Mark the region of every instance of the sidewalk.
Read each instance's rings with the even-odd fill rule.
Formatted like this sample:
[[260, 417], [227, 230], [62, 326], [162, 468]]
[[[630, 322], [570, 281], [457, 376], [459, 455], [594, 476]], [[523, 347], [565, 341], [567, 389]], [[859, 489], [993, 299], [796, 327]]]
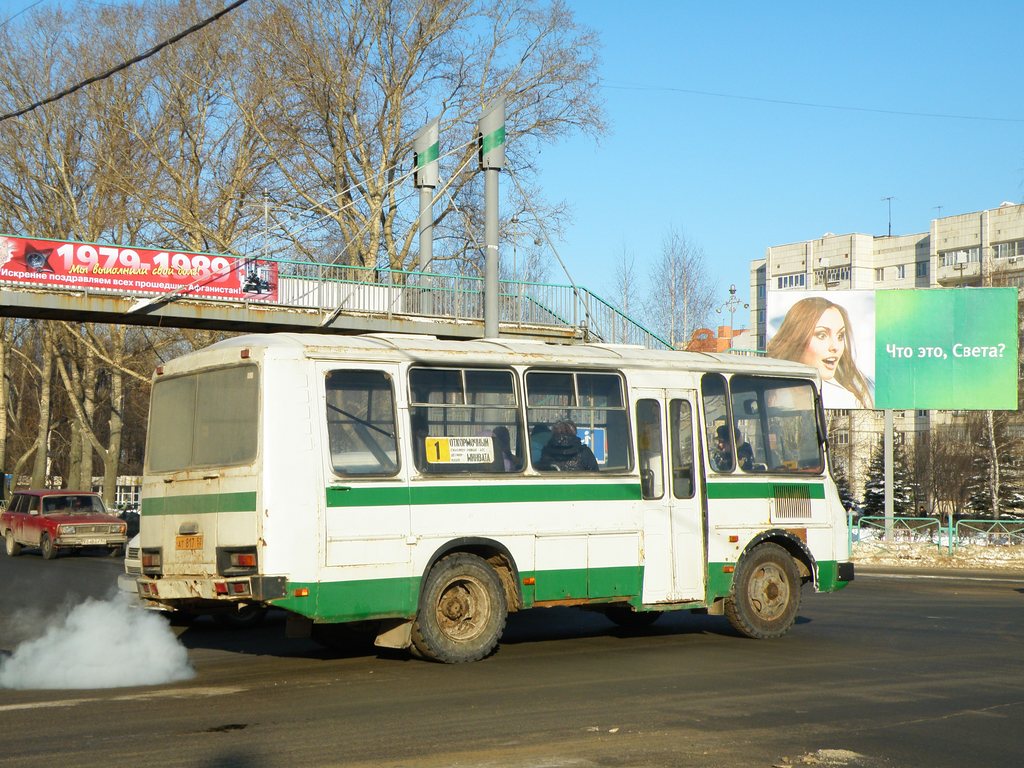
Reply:
[[1024, 584], [1024, 569], [1014, 568], [978, 568], [927, 566], [908, 564], [899, 565], [870, 563], [864, 564], [855, 562], [855, 580], [860, 577], [917, 578], [954, 579], [1019, 582]]

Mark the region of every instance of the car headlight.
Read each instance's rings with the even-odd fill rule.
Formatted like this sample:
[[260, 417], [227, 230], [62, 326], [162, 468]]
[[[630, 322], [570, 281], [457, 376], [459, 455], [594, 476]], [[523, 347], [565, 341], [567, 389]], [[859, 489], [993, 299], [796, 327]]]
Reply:
[[61, 525], [58, 529], [58, 535], [71, 535], [75, 534], [76, 530], [75, 525]]

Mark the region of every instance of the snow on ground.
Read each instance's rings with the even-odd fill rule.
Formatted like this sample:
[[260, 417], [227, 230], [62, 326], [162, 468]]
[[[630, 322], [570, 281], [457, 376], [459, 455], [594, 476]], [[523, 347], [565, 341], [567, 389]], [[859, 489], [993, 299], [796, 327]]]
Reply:
[[1024, 545], [965, 544], [954, 547], [951, 555], [947, 544], [923, 541], [887, 541], [871, 538], [853, 542], [853, 559], [856, 564], [893, 566], [971, 569], [1024, 570]]

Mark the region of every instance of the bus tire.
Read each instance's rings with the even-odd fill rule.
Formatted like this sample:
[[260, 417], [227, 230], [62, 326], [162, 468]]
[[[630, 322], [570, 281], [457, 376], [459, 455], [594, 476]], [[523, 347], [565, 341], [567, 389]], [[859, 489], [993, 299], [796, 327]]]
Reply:
[[627, 629], [641, 629], [649, 627], [655, 623], [662, 614], [662, 611], [646, 611], [638, 612], [626, 607], [617, 606], [608, 608], [603, 611], [608, 619], [618, 626]]
[[7, 530], [5, 537], [5, 550], [8, 557], [16, 557], [21, 553], [22, 545], [17, 542], [14, 537], [13, 531]]
[[51, 560], [56, 558], [58, 553], [58, 548], [53, 543], [49, 535], [44, 533], [41, 537], [40, 542], [40, 549], [44, 560]]
[[743, 557], [736, 570], [731, 593], [725, 600], [724, 612], [733, 628], [747, 637], [758, 639], [772, 639], [780, 637], [787, 633], [794, 623], [799, 608], [801, 581], [795, 564], [790, 554], [781, 546], [771, 543], [764, 543], [757, 546]]
[[496, 647], [504, 630], [507, 616], [507, 600], [501, 581], [494, 569], [483, 559], [469, 553], [456, 553], [440, 559], [428, 572], [421, 590], [418, 612], [412, 628], [412, 643], [425, 658], [445, 663], [461, 663], [479, 660], [490, 654]]

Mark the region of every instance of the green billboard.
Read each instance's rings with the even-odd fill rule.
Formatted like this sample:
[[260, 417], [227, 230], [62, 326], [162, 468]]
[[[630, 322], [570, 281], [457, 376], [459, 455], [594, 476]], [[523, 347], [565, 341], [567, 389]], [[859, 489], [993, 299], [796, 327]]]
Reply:
[[1018, 353], [1017, 313], [1018, 293], [1016, 288], [945, 289], [876, 291], [875, 300], [875, 407], [883, 409], [1017, 409]]
[[766, 323], [767, 355], [800, 362], [816, 367], [821, 375], [823, 407], [833, 409], [975, 409], [1016, 410], [1018, 373], [1018, 289], [998, 288], [912, 289], [898, 290], [780, 291], [768, 293]]

